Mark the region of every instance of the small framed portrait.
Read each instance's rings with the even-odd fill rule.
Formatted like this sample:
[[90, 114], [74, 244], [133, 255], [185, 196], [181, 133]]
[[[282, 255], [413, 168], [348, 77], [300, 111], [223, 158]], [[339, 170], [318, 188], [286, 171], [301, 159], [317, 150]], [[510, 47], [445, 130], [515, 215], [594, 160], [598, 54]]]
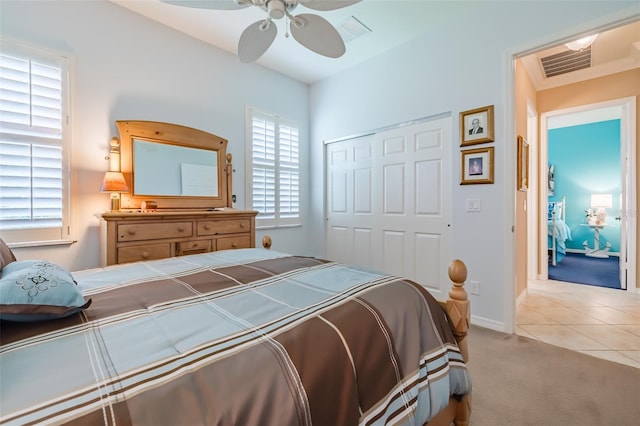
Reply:
[[526, 141], [522, 136], [517, 136], [517, 153], [518, 157], [517, 164], [517, 189], [520, 191], [527, 191], [528, 187], [529, 161], [529, 145]]
[[494, 184], [494, 147], [488, 147], [486, 148], [481, 148], [461, 151], [461, 185], [472, 184]]
[[460, 128], [461, 142], [460, 146], [465, 146], [490, 142], [494, 142], [494, 105], [484, 107], [466, 111], [460, 113]]

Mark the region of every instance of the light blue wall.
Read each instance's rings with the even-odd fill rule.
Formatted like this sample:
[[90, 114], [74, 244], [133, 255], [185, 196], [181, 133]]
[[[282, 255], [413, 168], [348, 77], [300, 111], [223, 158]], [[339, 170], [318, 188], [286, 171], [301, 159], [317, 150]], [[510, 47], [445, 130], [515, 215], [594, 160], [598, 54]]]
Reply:
[[[47, 259], [73, 270], [99, 266], [101, 240], [100, 215], [109, 208], [109, 196], [99, 191], [104, 173], [108, 168], [109, 140], [118, 135], [115, 120], [149, 120], [179, 124], [213, 133], [229, 140], [228, 150], [233, 156], [233, 188], [238, 200], [235, 207], [245, 209], [245, 108], [251, 106], [300, 122], [302, 170], [308, 169], [309, 95], [308, 85], [257, 65], [241, 63], [236, 55], [223, 51], [149, 19], [107, 0], [81, 1], [0, 1], [0, 37], [68, 56], [71, 60], [71, 177], [75, 244], [68, 246], [25, 248], [16, 249], [16, 255], [23, 259]], [[307, 216], [303, 216], [303, 227], [268, 232], [273, 236], [274, 249], [310, 255], [307, 234], [311, 223]], [[303, 215], [308, 212], [308, 178], [302, 176]], [[258, 244], [262, 236], [261, 231], [257, 236]]]
[[620, 214], [620, 196], [621, 192], [620, 179], [620, 119], [599, 122], [548, 130], [548, 155], [549, 163], [555, 165], [555, 193], [548, 201], [559, 201], [564, 195], [566, 199], [566, 222], [572, 233], [572, 240], [567, 242], [567, 249], [583, 250], [583, 241], [587, 241], [590, 248], [593, 248], [593, 231], [586, 224], [586, 211], [589, 207], [591, 194], [613, 194], [613, 208], [607, 210], [607, 226], [600, 233], [600, 246], [611, 243], [611, 252], [620, 252], [620, 222], [613, 219]]
[[[325, 141], [362, 133], [374, 129], [440, 114], [449, 114], [453, 117], [452, 140], [448, 147], [453, 160], [452, 209], [451, 237], [453, 257], [464, 260], [468, 269], [468, 279], [480, 282], [480, 294], [471, 294], [472, 323], [498, 329], [512, 326], [515, 295], [514, 229], [515, 225], [516, 138], [514, 110], [513, 56], [546, 44], [553, 44], [570, 37], [631, 16], [639, 17], [638, 1], [627, 3], [612, 1], [464, 1], [432, 2], [434, 11], [423, 16], [428, 33], [373, 59], [313, 85], [311, 89], [311, 206], [312, 220], [317, 224], [310, 242], [318, 245], [318, 252], [324, 252], [324, 228], [322, 224], [325, 211], [323, 158]], [[460, 185], [460, 155], [458, 119], [460, 112], [487, 105], [495, 105], [495, 174], [494, 183], [489, 185]], [[480, 199], [482, 211], [470, 213], [466, 211], [466, 199]]]

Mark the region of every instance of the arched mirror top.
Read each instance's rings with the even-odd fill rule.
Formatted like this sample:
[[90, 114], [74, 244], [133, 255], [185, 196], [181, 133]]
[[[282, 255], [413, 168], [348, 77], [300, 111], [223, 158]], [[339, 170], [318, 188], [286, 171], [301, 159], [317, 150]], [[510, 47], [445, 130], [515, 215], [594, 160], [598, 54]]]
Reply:
[[181, 125], [150, 121], [116, 121], [121, 143], [121, 168], [131, 192], [122, 195], [121, 209], [139, 209], [143, 201], [156, 201], [159, 209], [203, 209], [231, 207], [231, 158], [226, 154], [227, 140], [213, 134]]

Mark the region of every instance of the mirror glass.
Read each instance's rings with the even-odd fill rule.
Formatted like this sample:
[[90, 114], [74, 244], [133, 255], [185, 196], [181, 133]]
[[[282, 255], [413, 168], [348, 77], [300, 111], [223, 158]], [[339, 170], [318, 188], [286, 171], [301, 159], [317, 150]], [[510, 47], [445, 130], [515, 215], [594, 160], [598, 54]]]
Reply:
[[133, 138], [133, 193], [137, 196], [145, 195], [152, 196], [182, 196], [205, 197], [218, 197], [218, 151], [194, 148]]

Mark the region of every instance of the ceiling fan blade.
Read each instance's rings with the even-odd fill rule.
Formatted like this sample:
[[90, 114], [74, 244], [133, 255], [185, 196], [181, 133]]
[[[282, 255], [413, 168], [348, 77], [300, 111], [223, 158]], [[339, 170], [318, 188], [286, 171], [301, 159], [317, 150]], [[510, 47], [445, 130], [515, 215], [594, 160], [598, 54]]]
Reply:
[[291, 20], [290, 29], [293, 36], [299, 43], [311, 50], [321, 55], [333, 58], [337, 58], [341, 56], [345, 53], [346, 49], [343, 39], [335, 28], [326, 20], [318, 15], [310, 14], [301, 14], [296, 16]]
[[301, 0], [299, 3], [308, 8], [319, 11], [326, 11], [333, 10], [345, 7], [352, 5], [361, 1], [362, 0]]
[[195, 8], [209, 9], [220, 10], [232, 10], [241, 9], [249, 6], [251, 3], [238, 3], [233, 0], [160, 0], [161, 2], [173, 5]]
[[238, 45], [238, 55], [242, 63], [250, 63], [255, 61], [263, 55], [273, 42], [277, 34], [277, 26], [272, 22], [268, 20], [262, 20], [254, 23], [244, 30], [240, 38]]

